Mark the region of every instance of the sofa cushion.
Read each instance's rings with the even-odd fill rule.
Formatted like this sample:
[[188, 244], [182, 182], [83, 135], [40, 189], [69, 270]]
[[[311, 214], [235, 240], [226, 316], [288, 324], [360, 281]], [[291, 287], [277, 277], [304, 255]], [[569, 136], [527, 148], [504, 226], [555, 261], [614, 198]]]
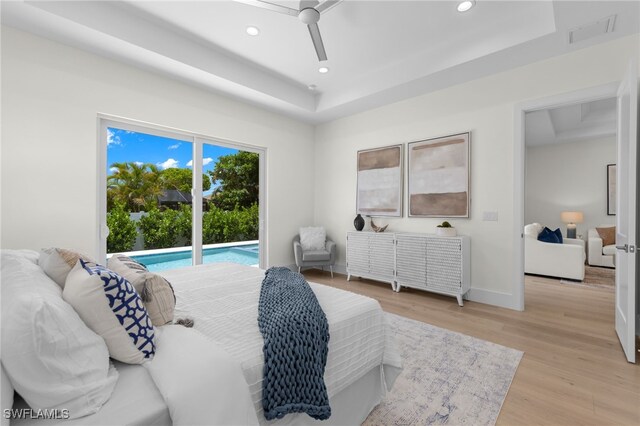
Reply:
[[547, 227], [545, 227], [538, 236], [538, 240], [542, 242], [551, 243], [562, 244], [562, 237], [561, 232], [559, 228], [553, 231]]
[[529, 224], [524, 227], [524, 235], [530, 237], [537, 238], [541, 231], [542, 231], [543, 227], [541, 224], [537, 223], [531, 223], [533, 224]]
[[606, 245], [608, 246], [604, 246], [602, 251], [603, 253], [603, 255], [615, 255], [616, 250], [615, 245]]
[[603, 241], [603, 246], [615, 245], [616, 226], [612, 226], [610, 227], [600, 227], [596, 228], [597, 233]]
[[303, 261], [326, 261], [330, 260], [330, 252], [326, 250], [313, 250], [309, 251], [304, 251], [303, 254]]

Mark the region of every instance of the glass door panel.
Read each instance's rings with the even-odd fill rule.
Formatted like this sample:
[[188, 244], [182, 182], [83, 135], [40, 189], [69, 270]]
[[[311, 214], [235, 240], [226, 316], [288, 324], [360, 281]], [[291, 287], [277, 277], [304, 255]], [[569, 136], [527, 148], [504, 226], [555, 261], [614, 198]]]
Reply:
[[231, 262], [257, 266], [259, 262], [259, 221], [260, 211], [259, 206], [260, 154], [218, 145], [207, 142], [202, 145], [202, 164], [203, 180], [202, 197], [203, 201], [202, 220], [202, 263]]
[[130, 127], [107, 126], [107, 158], [106, 219], [109, 230], [107, 238], [107, 255], [123, 253], [143, 263], [152, 271], [171, 269], [192, 264], [192, 159], [193, 143], [189, 141], [141, 131], [135, 131]]

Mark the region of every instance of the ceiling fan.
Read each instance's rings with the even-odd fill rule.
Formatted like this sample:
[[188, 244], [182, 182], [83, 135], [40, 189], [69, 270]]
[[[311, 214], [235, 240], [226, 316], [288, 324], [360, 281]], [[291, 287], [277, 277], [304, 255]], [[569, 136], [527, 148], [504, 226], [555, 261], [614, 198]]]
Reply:
[[343, 0], [326, 0], [322, 2], [315, 0], [302, 0], [300, 3], [300, 10], [291, 8], [267, 1], [261, 0], [234, 0], [241, 3], [243, 3], [296, 17], [303, 23], [307, 25], [315, 49], [318, 57], [319, 61], [327, 61], [327, 56], [320, 33], [318, 23], [321, 13], [325, 12]]

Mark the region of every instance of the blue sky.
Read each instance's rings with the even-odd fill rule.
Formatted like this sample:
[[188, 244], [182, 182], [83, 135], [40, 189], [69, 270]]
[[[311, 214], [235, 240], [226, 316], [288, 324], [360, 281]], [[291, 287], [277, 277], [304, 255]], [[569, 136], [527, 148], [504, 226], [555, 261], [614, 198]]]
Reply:
[[[190, 168], [192, 164], [192, 143], [184, 141], [114, 128], [108, 128], [107, 155], [108, 174], [111, 174], [110, 168], [112, 163], [123, 162], [131, 162], [152, 163], [163, 169], [174, 167], [183, 168]], [[239, 150], [206, 144], [203, 147], [203, 169], [205, 173], [213, 169], [219, 156], [237, 153]]]

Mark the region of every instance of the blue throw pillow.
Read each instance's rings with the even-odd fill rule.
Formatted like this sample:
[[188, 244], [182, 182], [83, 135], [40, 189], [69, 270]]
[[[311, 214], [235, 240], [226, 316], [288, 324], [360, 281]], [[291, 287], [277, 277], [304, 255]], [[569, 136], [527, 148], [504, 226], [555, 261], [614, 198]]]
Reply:
[[561, 244], [563, 243], [563, 239], [561, 231], [558, 227], [553, 233], [555, 234], [559, 241], [557, 241]]
[[[555, 231], [550, 230], [548, 227], [545, 227], [539, 235], [538, 238], [539, 241], [549, 243], [561, 243], [562, 241], [558, 237], [558, 236]], [[561, 234], [560, 237], [561, 239]]]

